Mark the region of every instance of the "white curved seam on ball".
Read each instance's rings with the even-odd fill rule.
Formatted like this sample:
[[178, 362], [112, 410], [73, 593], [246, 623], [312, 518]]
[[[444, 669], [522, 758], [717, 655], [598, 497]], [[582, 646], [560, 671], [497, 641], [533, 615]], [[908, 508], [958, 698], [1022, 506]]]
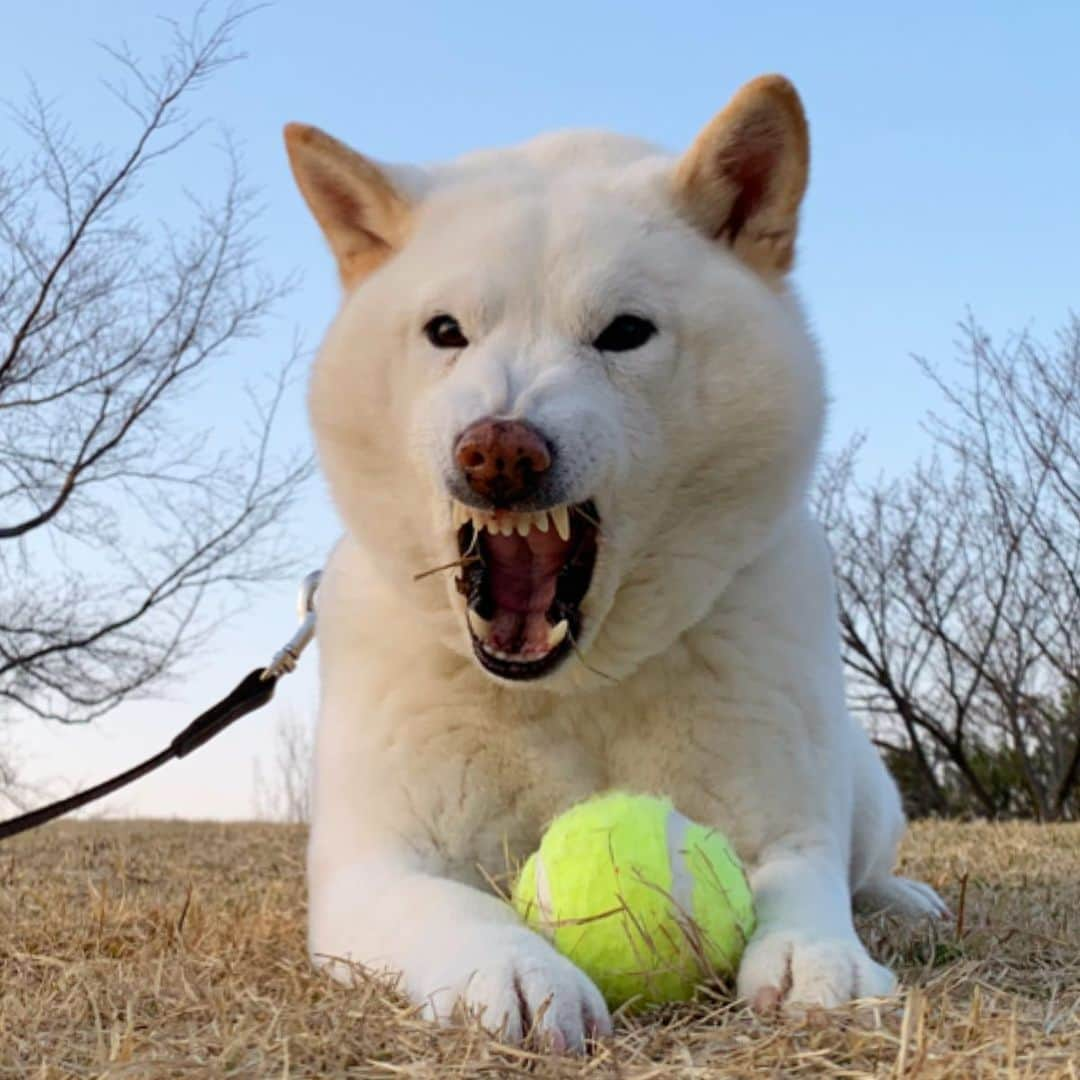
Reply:
[[535, 902], [541, 918], [543, 932], [549, 936], [553, 936], [555, 928], [550, 884], [542, 856], [538, 855], [536, 859], [535, 880]]
[[670, 875], [670, 895], [677, 909], [676, 914], [681, 918], [692, 918], [694, 914], [693, 902], [694, 884], [693, 870], [688, 859], [687, 834], [692, 822], [673, 808], [669, 813], [665, 825], [666, 843]]

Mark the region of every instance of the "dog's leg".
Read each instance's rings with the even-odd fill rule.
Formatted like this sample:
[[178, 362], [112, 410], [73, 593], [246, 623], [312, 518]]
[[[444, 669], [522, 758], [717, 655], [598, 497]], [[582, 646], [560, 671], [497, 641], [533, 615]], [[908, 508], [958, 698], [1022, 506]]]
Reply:
[[401, 988], [429, 1018], [447, 1022], [459, 1007], [480, 1018], [483, 1025], [517, 1043], [531, 1034], [555, 1050], [582, 1051], [588, 1039], [610, 1033], [612, 1024], [603, 998], [588, 978], [539, 936], [524, 926], [507, 904], [470, 886], [424, 872], [395, 857], [371, 857], [341, 866], [322, 863], [316, 854], [310, 869], [310, 949], [314, 961], [346, 984], [353, 979], [353, 964], [401, 975]]
[[855, 909], [864, 912], [886, 912], [910, 919], [947, 917], [950, 913], [947, 905], [929, 885], [893, 874], [899, 844], [905, 830], [905, 822], [897, 788], [873, 745], [860, 731], [855, 742], [855, 801], [852, 836], [852, 882]]
[[[752, 881], [759, 926], [745, 953], [738, 979], [739, 993], [759, 1008], [810, 1005], [833, 1007], [856, 997], [886, 995], [896, 986], [893, 974], [872, 959], [856, 935], [852, 910], [852, 888], [890, 871], [903, 820], [895, 792], [870, 743], [846, 713], [829, 550], [820, 529], [804, 518], [728, 591], [723, 635], [717, 634], [709, 662], [725, 673], [725, 693], [743, 704], [738, 724], [730, 723], [716, 746], [723, 751], [727, 798], [735, 801], [727, 815], [762, 827], [754, 847]], [[757, 775], [756, 785], [743, 778]]]
[[858, 938], [852, 920], [847, 868], [841, 854], [813, 838], [792, 838], [765, 851], [751, 877], [758, 917], [758, 928], [744, 956], [738, 978], [738, 993], [759, 1010], [808, 1005], [835, 1006], [857, 997], [886, 995], [895, 988], [895, 977], [886, 968], [873, 961]]
[[533, 1032], [554, 1046], [580, 1050], [590, 1034], [610, 1031], [608, 1011], [597, 989], [575, 966], [524, 925], [510, 906], [479, 886], [478, 863], [496, 868], [495, 855], [518, 821], [508, 808], [517, 799], [528, 801], [519, 777], [505, 766], [521, 748], [498, 742], [506, 723], [487, 725], [487, 705], [447, 685], [440, 674], [401, 657], [442, 655], [416, 645], [417, 628], [399, 618], [397, 596], [376, 577], [350, 542], [342, 543], [328, 564], [319, 606], [322, 697], [316, 745], [311, 834], [308, 856], [309, 946], [313, 960], [343, 982], [351, 981], [354, 964], [399, 976], [401, 990], [430, 1017], [446, 1021], [459, 1005], [480, 1016], [484, 1025], [517, 1042]]

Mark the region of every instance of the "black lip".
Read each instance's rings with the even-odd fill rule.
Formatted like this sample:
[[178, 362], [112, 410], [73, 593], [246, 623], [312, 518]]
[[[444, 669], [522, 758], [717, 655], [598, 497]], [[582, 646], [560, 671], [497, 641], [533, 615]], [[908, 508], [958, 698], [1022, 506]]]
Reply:
[[[582, 625], [581, 605], [590, 586], [599, 546], [598, 512], [592, 499], [572, 507], [572, 526], [578, 534], [577, 541], [558, 577], [555, 597], [544, 617], [552, 627], [564, 619], [568, 622], [568, 633], [561, 643], [536, 661], [506, 660], [490, 654], [469, 628], [474, 653], [481, 666], [498, 677], [512, 681], [534, 680], [550, 673], [563, 663], [572, 650]], [[473, 549], [481, 558], [465, 564], [455, 582], [457, 589], [466, 599], [468, 609], [488, 620], [495, 615], [495, 606], [489, 590], [481, 543], [475, 536], [472, 524], [468, 522], [460, 527], [457, 534], [459, 553], [464, 557]]]
[[539, 678], [551, 672], [563, 662], [572, 649], [571, 636], [574, 632], [570, 631], [565, 639], [554, 649], [535, 661], [522, 661], [504, 660], [487, 652], [470, 630], [474, 654], [485, 669], [502, 678], [515, 681], [526, 681]]

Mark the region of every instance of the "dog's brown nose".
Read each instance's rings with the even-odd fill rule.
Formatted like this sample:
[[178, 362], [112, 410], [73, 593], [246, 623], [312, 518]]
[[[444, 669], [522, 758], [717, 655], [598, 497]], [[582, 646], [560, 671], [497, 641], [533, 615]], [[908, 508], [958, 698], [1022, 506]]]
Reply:
[[518, 502], [536, 494], [543, 475], [551, 466], [550, 448], [540, 432], [524, 421], [487, 418], [471, 424], [459, 437], [455, 449], [456, 461], [471, 489], [477, 494], [497, 505]]

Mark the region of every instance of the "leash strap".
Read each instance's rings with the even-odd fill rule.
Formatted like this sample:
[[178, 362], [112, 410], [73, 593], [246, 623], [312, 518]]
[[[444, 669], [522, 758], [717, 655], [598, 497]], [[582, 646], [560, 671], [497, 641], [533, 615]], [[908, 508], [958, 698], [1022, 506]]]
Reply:
[[241, 717], [260, 708], [271, 700], [278, 680], [295, 669], [302, 653], [314, 638], [316, 621], [315, 599], [322, 571], [313, 571], [301, 581], [297, 604], [299, 627], [266, 667], [253, 670], [225, 697], [201, 714], [173, 739], [169, 746], [150, 758], [122, 773], [91, 788], [0, 823], [0, 841], [41, 825], [107, 795], [153, 771], [172, 759], [185, 757]]
[[0, 823], [0, 841], [41, 825], [107, 795], [153, 771], [172, 759], [185, 757], [241, 717], [262, 707], [272, 699], [278, 676], [269, 673], [268, 669], [258, 668], [250, 673], [225, 697], [201, 714], [173, 739], [170, 745], [150, 758], [122, 773], [91, 788]]

